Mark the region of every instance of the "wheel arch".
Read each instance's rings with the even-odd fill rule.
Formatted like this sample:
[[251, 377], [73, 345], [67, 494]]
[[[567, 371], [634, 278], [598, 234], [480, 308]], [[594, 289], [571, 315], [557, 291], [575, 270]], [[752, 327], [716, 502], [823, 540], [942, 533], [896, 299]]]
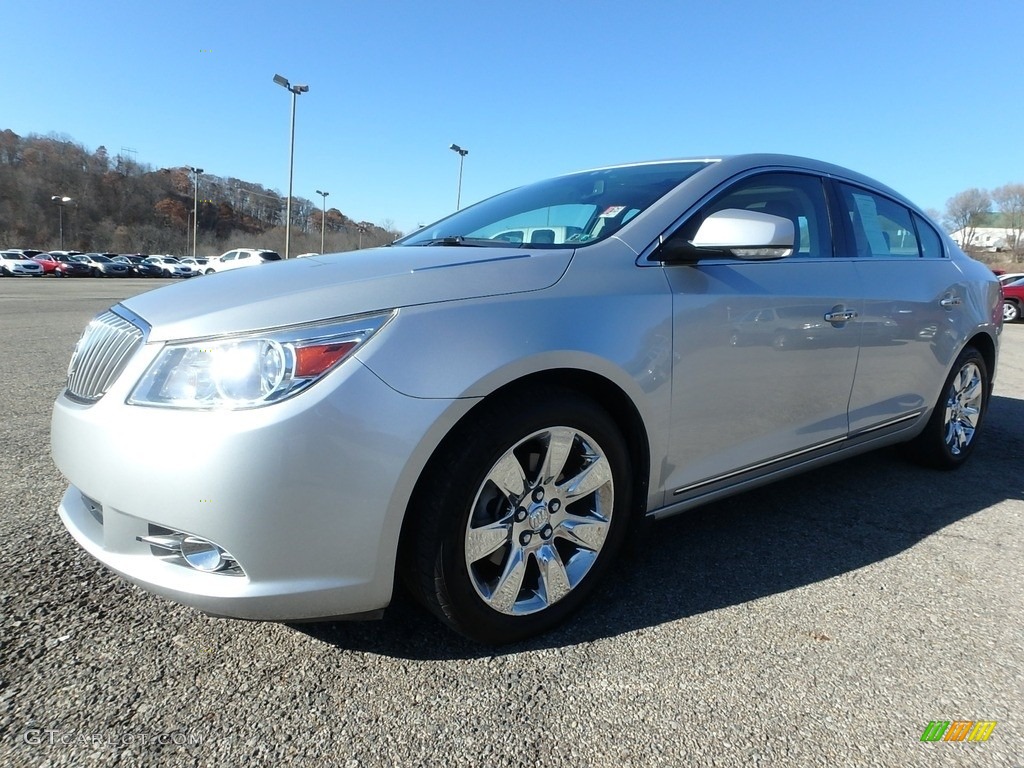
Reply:
[[[634, 483], [630, 519], [634, 522], [641, 519], [646, 509], [651, 469], [651, 454], [649, 436], [641, 414], [629, 396], [611, 380], [590, 371], [575, 369], [553, 369], [535, 372], [509, 382], [492, 391], [478, 402], [456, 422], [435, 447], [421, 470], [408, 500], [399, 535], [399, 551], [408, 547], [410, 533], [416, 525], [416, 516], [410, 513], [425, 480], [436, 468], [438, 458], [452, 441], [458, 439], [463, 430], [468, 429], [481, 409], [528, 391], [543, 388], [568, 390], [589, 396], [601, 407], [616, 424], [623, 436], [627, 451], [631, 459]], [[399, 556], [396, 566], [400, 568], [403, 557]]]
[[992, 337], [987, 333], [979, 331], [965, 344], [965, 347], [973, 347], [981, 354], [987, 368], [989, 380], [989, 391], [988, 395], [991, 396], [992, 389], [995, 377], [997, 360], [997, 353], [996, 344]]

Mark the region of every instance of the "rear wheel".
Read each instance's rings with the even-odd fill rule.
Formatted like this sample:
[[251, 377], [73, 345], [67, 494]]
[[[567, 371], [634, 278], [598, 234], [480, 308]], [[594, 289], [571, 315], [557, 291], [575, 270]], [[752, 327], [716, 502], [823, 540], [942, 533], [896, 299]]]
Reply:
[[403, 548], [408, 557], [406, 579], [420, 600], [451, 627], [474, 640], [495, 644], [512, 642], [546, 631], [565, 619], [586, 598], [621, 546], [628, 522], [631, 491], [631, 469], [623, 438], [613, 420], [592, 400], [567, 391], [546, 389], [485, 405], [479, 415], [440, 449], [418, 490], [410, 513], [414, 518]]
[[913, 458], [926, 465], [942, 469], [956, 469], [964, 464], [975, 446], [987, 408], [990, 389], [989, 373], [983, 357], [977, 349], [969, 346], [961, 352], [953, 366], [931, 417], [924, 431], [907, 445]]

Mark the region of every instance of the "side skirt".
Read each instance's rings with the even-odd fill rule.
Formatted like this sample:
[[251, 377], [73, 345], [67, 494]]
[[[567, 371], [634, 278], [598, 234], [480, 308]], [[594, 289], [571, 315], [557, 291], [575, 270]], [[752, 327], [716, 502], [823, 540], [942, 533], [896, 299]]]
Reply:
[[914, 437], [926, 425], [929, 412], [918, 411], [845, 437], [834, 440], [697, 483], [673, 491], [671, 502], [660, 508], [647, 511], [647, 518], [660, 519], [684, 512], [703, 504], [733, 495], [800, 473], [863, 453], [906, 441]]

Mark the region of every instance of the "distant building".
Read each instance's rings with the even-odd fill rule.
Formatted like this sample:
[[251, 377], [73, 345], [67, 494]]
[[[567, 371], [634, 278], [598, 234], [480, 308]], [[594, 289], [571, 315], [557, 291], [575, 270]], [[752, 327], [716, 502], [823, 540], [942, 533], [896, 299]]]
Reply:
[[[972, 229], [961, 229], [950, 233], [951, 238], [962, 248], [980, 251], [994, 252], [1011, 251], [1015, 243], [1019, 241], [1024, 235], [1021, 230], [1012, 228], [992, 227], [976, 227]], [[970, 242], [965, 243], [968, 232], [971, 232]]]

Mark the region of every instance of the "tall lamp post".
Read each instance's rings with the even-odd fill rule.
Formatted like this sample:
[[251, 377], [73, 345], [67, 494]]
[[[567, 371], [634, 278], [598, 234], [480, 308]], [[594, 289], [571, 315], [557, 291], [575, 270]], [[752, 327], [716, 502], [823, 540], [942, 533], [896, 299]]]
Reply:
[[464, 158], [468, 154], [468, 150], [461, 147], [453, 143], [450, 147], [451, 150], [459, 154], [460, 160], [458, 185], [457, 202], [457, 210], [459, 210], [461, 206], [461, 188], [463, 169]]
[[53, 195], [50, 200], [59, 207], [59, 221], [60, 243], [60, 250], [64, 251], [63, 213], [64, 208], [67, 203], [72, 202], [72, 198], [67, 196]]
[[324, 252], [324, 243], [326, 216], [326, 198], [331, 193], [319, 190], [316, 190], [316, 193], [322, 196], [323, 205], [322, 206], [322, 227], [321, 248], [320, 252], [322, 256]]
[[276, 73], [272, 81], [285, 88], [292, 93], [289, 172], [289, 186], [286, 210], [286, 230], [285, 259], [289, 259], [290, 241], [291, 208], [293, 183], [295, 115], [297, 95], [310, 91], [308, 85], [293, 85], [285, 78]]
[[194, 178], [194, 200], [193, 223], [193, 251], [192, 258], [196, 259], [197, 247], [198, 215], [198, 185], [199, 177], [204, 171], [204, 169], [195, 167], [189, 167], [189, 171]]

